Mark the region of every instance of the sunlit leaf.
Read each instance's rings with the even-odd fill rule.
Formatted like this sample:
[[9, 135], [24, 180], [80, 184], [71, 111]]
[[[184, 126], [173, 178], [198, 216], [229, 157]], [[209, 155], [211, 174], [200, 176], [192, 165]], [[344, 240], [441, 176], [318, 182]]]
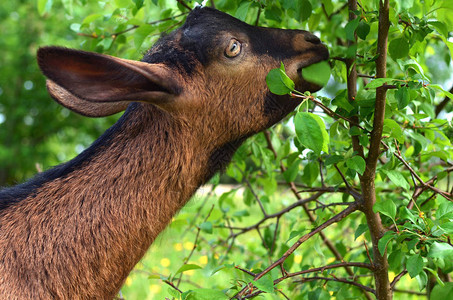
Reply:
[[274, 286], [272, 278], [272, 277], [269, 273], [257, 280], [258, 281], [253, 280], [253, 284], [259, 289], [265, 292], [269, 293], [273, 293], [274, 291]]
[[330, 67], [327, 61], [322, 61], [321, 62], [314, 64], [308, 66], [302, 69], [302, 75], [304, 79], [310, 82], [317, 84], [321, 86], [325, 86], [329, 80], [331, 73]]
[[397, 209], [396, 206], [392, 200], [388, 199], [383, 201], [378, 202], [373, 206], [373, 210], [374, 212], [378, 212], [389, 217], [394, 220], [395, 218]]
[[301, 144], [308, 148], [312, 150], [318, 155], [320, 155], [321, 151], [328, 152], [329, 136], [325, 128], [325, 124], [320, 117], [314, 114], [303, 112], [299, 112], [295, 117], [294, 122], [297, 136]]
[[185, 264], [183, 265], [179, 268], [175, 274], [176, 275], [180, 273], [182, 273], [189, 270], [201, 269], [201, 267], [195, 264]]

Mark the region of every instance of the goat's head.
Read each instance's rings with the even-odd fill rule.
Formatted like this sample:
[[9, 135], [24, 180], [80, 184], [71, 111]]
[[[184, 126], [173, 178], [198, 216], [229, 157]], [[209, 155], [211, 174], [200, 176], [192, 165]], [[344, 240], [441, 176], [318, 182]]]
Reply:
[[295, 81], [297, 90], [315, 92], [319, 87], [302, 80], [300, 71], [304, 67], [328, 58], [328, 51], [318, 38], [306, 31], [266, 28], [251, 26], [224, 13], [208, 8], [197, 8], [189, 14], [184, 25], [170, 34], [162, 37], [145, 55], [141, 62], [122, 59], [104, 55], [53, 47], [41, 48], [38, 54], [39, 64], [45, 75], [49, 78], [48, 88], [52, 96], [60, 103], [70, 109], [83, 115], [94, 117], [106, 116], [124, 110], [130, 102], [142, 102], [158, 107], [176, 119], [180, 119], [190, 126], [192, 131], [202, 139], [209, 139], [204, 143], [221, 145], [236, 140], [240, 140], [266, 128], [283, 118], [299, 104], [298, 100], [272, 94], [266, 86], [265, 77], [272, 68], [276, 68], [283, 62], [289, 77]]

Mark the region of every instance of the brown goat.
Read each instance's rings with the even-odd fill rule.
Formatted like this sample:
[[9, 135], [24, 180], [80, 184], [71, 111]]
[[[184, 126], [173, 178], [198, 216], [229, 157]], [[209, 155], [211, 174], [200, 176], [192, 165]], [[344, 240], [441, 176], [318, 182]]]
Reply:
[[40, 174], [26, 183], [0, 191], [0, 299], [111, 299], [118, 293], [126, 277], [174, 215], [190, 198], [198, 188], [229, 162], [234, 152], [246, 138], [269, 127], [283, 118], [299, 104], [298, 100], [270, 93], [265, 82], [266, 74], [282, 62], [299, 90], [315, 91], [320, 88], [305, 81], [300, 76], [301, 68], [328, 58], [328, 51], [315, 36], [305, 31], [253, 27], [215, 9], [197, 8], [189, 14], [184, 25], [170, 34], [160, 38], [140, 62], [127, 60], [99, 54], [54, 47], [41, 48], [38, 52], [39, 66], [48, 78], [48, 91], [56, 101], [73, 111], [91, 117], [101, 117], [127, 110], [120, 119], [86, 150], [72, 160]]

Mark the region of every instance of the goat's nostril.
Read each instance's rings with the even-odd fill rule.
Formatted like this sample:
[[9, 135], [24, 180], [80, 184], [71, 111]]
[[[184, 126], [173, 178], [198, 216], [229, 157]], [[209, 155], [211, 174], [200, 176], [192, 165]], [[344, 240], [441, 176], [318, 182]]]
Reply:
[[305, 36], [305, 40], [308, 42], [315, 44], [320, 44], [321, 42], [321, 40], [316, 36], [312, 34], [308, 33]]

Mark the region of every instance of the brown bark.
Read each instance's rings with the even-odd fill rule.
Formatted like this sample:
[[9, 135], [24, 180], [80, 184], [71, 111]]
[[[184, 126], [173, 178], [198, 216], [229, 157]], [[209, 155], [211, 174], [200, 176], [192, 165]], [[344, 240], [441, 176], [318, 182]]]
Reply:
[[[375, 177], [377, 163], [380, 153], [380, 147], [382, 135], [385, 111], [386, 95], [386, 89], [381, 87], [376, 90], [376, 99], [373, 129], [371, 133], [369, 153], [366, 162], [366, 169], [362, 177], [360, 178], [363, 198], [364, 198], [362, 209], [366, 217], [367, 223], [370, 231], [372, 242], [374, 273], [376, 288], [376, 295], [377, 299], [392, 299], [392, 292], [388, 275], [388, 263], [386, 253], [380, 253], [378, 249], [378, 244], [379, 240], [385, 232], [381, 219], [378, 213], [373, 213], [373, 207], [376, 202]], [[386, 78], [386, 69], [389, 21], [389, 0], [381, 0], [379, 11], [378, 43], [377, 47], [378, 57], [376, 63], [376, 70], [377, 78]]]

